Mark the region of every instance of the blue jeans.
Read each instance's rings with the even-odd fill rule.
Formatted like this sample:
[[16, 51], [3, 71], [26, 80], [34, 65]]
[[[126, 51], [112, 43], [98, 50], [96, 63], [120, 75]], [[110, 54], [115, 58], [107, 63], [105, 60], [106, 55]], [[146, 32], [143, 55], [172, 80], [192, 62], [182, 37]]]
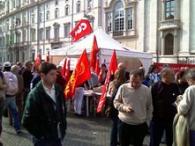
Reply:
[[54, 140], [50, 139], [45, 140], [47, 139], [42, 139], [40, 140], [33, 137], [33, 140], [34, 146], [62, 146], [61, 140], [59, 139]]
[[19, 130], [20, 130], [19, 113], [18, 115], [18, 113], [16, 103], [15, 96], [11, 97], [6, 97], [5, 101], [5, 105], [9, 110], [13, 119], [14, 125], [14, 127], [16, 131]]
[[195, 146], [195, 131], [192, 131], [191, 129], [190, 134], [190, 146]]

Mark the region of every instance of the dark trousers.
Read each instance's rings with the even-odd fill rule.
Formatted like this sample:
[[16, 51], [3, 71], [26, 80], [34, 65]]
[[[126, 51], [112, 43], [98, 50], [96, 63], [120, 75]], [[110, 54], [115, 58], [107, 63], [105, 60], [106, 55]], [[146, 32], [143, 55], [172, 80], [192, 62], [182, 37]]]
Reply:
[[2, 129], [2, 121], [3, 111], [4, 105], [4, 101], [3, 97], [0, 97], [0, 135], [1, 137]]
[[145, 123], [138, 125], [133, 125], [127, 124], [119, 120], [119, 138], [120, 146], [129, 146], [131, 144], [134, 146], [141, 146], [143, 145], [144, 137], [146, 136], [148, 129], [148, 127], [146, 123]]
[[62, 146], [61, 141], [60, 139], [54, 140], [50, 139], [46, 140], [39, 140], [35, 139], [37, 140], [33, 139], [34, 146]]
[[172, 146], [173, 140], [173, 128], [172, 130], [173, 121], [169, 121], [168, 123], [168, 121], [152, 120], [151, 125], [151, 129], [150, 142], [150, 146], [158, 146], [160, 145], [164, 130], [165, 132], [166, 138], [166, 142], [167, 146]]
[[191, 129], [190, 134], [190, 146], [195, 146], [195, 131], [192, 131]]
[[112, 126], [111, 133], [110, 146], [117, 146], [118, 142], [118, 116], [116, 115], [117, 116], [113, 116], [112, 119]]

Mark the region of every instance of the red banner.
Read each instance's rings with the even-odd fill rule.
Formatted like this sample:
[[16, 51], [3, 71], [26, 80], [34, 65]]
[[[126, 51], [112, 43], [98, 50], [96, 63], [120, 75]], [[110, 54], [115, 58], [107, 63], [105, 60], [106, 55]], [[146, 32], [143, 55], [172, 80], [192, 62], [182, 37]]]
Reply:
[[81, 19], [76, 25], [74, 29], [70, 32], [70, 34], [72, 37], [72, 41], [74, 42], [87, 35], [91, 33], [92, 33], [92, 28], [90, 24], [89, 20]]
[[97, 59], [100, 59], [98, 57], [100, 56], [97, 56], [99, 51], [99, 49], [97, 43], [96, 37], [94, 35], [94, 38], [91, 52], [90, 57], [90, 64], [93, 71], [95, 71], [97, 64]]
[[160, 72], [163, 68], [168, 67], [170, 67], [175, 73], [181, 70], [182, 69], [191, 68], [195, 68], [195, 64], [178, 64], [164, 63], [154, 63], [155, 67], [157, 67]]
[[108, 70], [106, 78], [105, 83], [102, 88], [102, 94], [99, 100], [98, 107], [97, 106], [97, 111], [98, 113], [102, 111], [105, 105], [106, 101], [106, 97], [108, 85], [110, 81], [110, 76], [114, 74], [117, 69], [117, 59], [115, 49], [114, 52], [113, 52], [109, 66], [109, 70]]
[[80, 57], [77, 63], [76, 67], [71, 76], [67, 84], [64, 92], [65, 94], [66, 99], [71, 99], [73, 96], [75, 92], [75, 88], [80, 85], [82, 84], [90, 78], [91, 76], [89, 61], [88, 60], [86, 50], [84, 50], [84, 51]]
[[70, 77], [70, 58], [66, 57], [64, 61], [64, 65], [61, 71], [62, 78], [63, 77], [66, 81], [67, 83]]

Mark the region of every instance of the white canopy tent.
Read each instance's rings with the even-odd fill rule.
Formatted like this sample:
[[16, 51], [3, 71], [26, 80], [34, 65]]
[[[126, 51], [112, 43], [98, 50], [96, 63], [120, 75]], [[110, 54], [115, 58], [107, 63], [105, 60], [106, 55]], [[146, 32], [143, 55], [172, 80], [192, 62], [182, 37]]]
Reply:
[[[108, 64], [110, 60], [113, 50], [116, 50], [117, 58], [139, 58], [143, 65], [146, 69], [146, 71], [151, 64], [152, 62], [152, 54], [143, 52], [139, 52], [122, 46], [119, 42], [115, 40], [101, 29], [98, 29], [89, 35], [85, 38], [77, 42], [76, 42], [72, 45], [68, 46], [64, 48], [60, 48], [58, 49], [52, 50], [50, 54], [54, 56], [57, 55], [57, 56], [62, 55], [67, 56], [71, 58], [77, 58], [80, 56], [84, 49], [86, 49], [87, 53], [90, 54], [92, 48], [94, 35], [96, 36], [98, 47], [100, 50], [100, 62]], [[75, 65], [75, 62], [76, 61], [71, 61], [74, 62]], [[70, 65], [73, 66], [75, 66], [74, 65]]]

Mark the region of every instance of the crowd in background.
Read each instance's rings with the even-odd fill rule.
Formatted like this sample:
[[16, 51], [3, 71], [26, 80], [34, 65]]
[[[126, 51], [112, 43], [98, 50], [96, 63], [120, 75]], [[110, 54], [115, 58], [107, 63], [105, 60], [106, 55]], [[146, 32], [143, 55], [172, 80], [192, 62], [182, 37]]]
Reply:
[[[195, 133], [194, 120], [195, 94], [194, 89], [195, 69], [182, 68], [177, 72], [173, 72], [173, 70], [166, 66], [161, 70], [152, 64], [147, 74], [144, 77], [144, 68], [140, 68], [136, 70], [129, 71], [129, 80], [125, 78], [127, 71], [124, 67], [119, 67], [115, 74], [114, 80], [110, 84], [111, 101], [107, 112], [110, 116], [113, 122], [111, 134], [111, 141], [110, 146], [128, 146], [131, 144], [135, 146], [142, 146], [144, 138], [147, 134], [150, 134], [150, 146], [159, 146], [162, 141], [168, 146], [182, 146], [186, 145], [193, 146], [195, 145]], [[187, 122], [184, 124], [184, 117]]]
[[[174, 124], [174, 119], [177, 114], [187, 117], [187, 126], [189, 129], [189, 138], [182, 138], [185, 139], [189, 139], [188, 144], [191, 146], [195, 146], [195, 119], [194, 114], [195, 102], [195, 70], [184, 68], [175, 73], [170, 68], [165, 67], [161, 70], [152, 64], [146, 76], [143, 66], [136, 70], [127, 70], [123, 63], [119, 63], [117, 70], [111, 78], [107, 93], [108, 95], [105, 110], [106, 115], [112, 119], [112, 125], [110, 146], [129, 146], [129, 144], [136, 146], [142, 146], [144, 138], [149, 132], [150, 136], [150, 146], [159, 146], [164, 136], [167, 146], [172, 146], [173, 142], [177, 146], [177, 141], [182, 142], [173, 134], [177, 132], [177, 128], [174, 132], [174, 127], [177, 123]], [[38, 85], [38, 83], [42, 80], [41, 73], [47, 74], [47, 72], [41, 72], [40, 68], [33, 65], [31, 61], [28, 61], [23, 64], [21, 63], [11, 64], [9, 61], [4, 63], [0, 70], [0, 135], [2, 131], [2, 116], [5, 106], [8, 110], [8, 115], [10, 120], [10, 124], [15, 128], [17, 134], [21, 134], [21, 122], [22, 116], [29, 92]], [[93, 71], [91, 74], [91, 79], [87, 81], [79, 87], [77, 87], [73, 103], [74, 105], [75, 112], [81, 115], [82, 113], [83, 95], [83, 90], [93, 90], [98, 87], [99, 87], [105, 83], [107, 72], [107, 68], [105, 64], [102, 64], [99, 75], [96, 75]], [[50, 69], [56, 69], [56, 78], [55, 82], [61, 87], [62, 91], [64, 90], [67, 82], [61, 74], [62, 66], [58, 66]]]

